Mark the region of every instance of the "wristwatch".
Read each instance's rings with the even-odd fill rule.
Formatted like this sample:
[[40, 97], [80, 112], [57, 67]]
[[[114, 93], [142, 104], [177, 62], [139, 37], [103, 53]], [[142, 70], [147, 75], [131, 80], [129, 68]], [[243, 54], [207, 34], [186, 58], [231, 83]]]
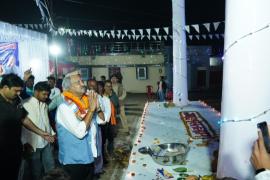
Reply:
[[255, 172], [255, 176], [256, 175], [266, 170], [265, 168], [261, 168], [259, 170], [258, 168]]

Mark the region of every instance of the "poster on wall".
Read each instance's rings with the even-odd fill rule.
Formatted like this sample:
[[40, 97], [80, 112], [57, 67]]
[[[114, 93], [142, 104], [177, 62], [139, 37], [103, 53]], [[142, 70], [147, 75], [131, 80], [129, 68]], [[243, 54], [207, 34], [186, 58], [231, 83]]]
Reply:
[[0, 42], [0, 76], [4, 74], [13, 73], [17, 74], [19, 69], [18, 48], [18, 43], [16, 42], [10, 42], [12, 43], [6, 42]]

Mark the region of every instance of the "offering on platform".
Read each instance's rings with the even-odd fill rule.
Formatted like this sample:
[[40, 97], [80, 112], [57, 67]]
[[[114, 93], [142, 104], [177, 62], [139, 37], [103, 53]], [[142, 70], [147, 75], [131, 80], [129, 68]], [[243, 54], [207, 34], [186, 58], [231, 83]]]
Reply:
[[174, 107], [175, 107], [175, 104], [173, 102], [169, 101], [170, 102], [166, 102], [163, 104], [165, 108]]
[[209, 139], [213, 138], [217, 136], [215, 132], [211, 126], [198, 112], [194, 111], [182, 111], [184, 112], [180, 112], [180, 117], [184, 124], [187, 130], [189, 136], [194, 139]]
[[165, 143], [167, 144], [153, 145], [152, 144], [151, 148], [147, 146], [148, 147], [143, 147], [138, 150], [140, 153], [145, 154], [149, 154], [155, 162], [159, 164], [168, 166], [173, 165], [178, 165], [183, 163], [186, 159], [187, 154], [189, 150], [189, 146], [185, 145], [187, 144], [177, 143]]

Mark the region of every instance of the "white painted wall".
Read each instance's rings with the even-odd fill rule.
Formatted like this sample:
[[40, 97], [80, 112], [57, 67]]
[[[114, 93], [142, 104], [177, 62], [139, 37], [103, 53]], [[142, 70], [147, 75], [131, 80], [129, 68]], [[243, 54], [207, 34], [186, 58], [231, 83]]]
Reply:
[[162, 54], [159, 54], [155, 55], [145, 55], [144, 57], [140, 55], [120, 55], [100, 56], [96, 56], [93, 60], [88, 56], [71, 57], [71, 61], [76, 62], [80, 61], [79, 62], [80, 65], [125, 65], [134, 65], [153, 64], [157, 64], [164, 63], [164, 55]]
[[[98, 56], [93, 60], [88, 56], [83, 56], [79, 57], [79, 65], [89, 65], [92, 70], [92, 75], [96, 77], [97, 80], [100, 80], [100, 76], [105, 75], [108, 79], [108, 66], [115, 65], [121, 67], [121, 71], [123, 78], [123, 84], [127, 92], [138, 93], [146, 93], [146, 85], [152, 85], [155, 92], [157, 89], [157, 81], [159, 81], [159, 77], [164, 75], [165, 70], [163, 65], [164, 61], [164, 57], [162, 53], [157, 55], [146, 55], [143, 57], [140, 55], [128, 55], [106, 56]], [[141, 66], [146, 65], [148, 70], [148, 80], [136, 80], [136, 67], [126, 67], [132, 65], [136, 66], [141, 65]], [[72, 60], [74, 61], [78, 61], [78, 57], [73, 57]], [[154, 64], [163, 64], [158, 67]]]

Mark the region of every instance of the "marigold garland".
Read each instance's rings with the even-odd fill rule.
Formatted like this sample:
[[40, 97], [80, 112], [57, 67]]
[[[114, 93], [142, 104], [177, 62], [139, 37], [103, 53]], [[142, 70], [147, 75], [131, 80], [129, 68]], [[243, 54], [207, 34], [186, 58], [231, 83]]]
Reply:
[[81, 114], [85, 114], [87, 109], [89, 108], [89, 104], [88, 97], [85, 95], [84, 94], [80, 100], [77, 96], [75, 96], [71, 93], [67, 91], [64, 91], [63, 94], [66, 99], [71, 101], [75, 103], [79, 109], [79, 110]]

